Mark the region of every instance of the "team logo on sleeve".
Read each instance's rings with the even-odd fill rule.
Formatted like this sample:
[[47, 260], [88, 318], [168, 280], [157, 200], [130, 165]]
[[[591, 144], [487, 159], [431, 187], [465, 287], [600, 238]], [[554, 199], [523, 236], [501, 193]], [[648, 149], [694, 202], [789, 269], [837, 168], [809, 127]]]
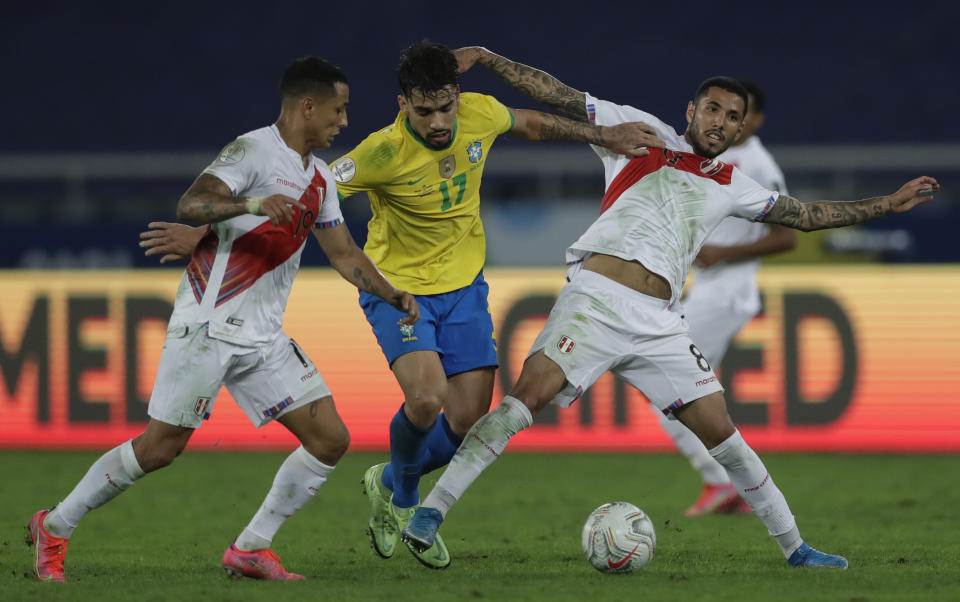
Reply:
[[562, 336], [558, 342], [557, 347], [560, 352], [565, 354], [569, 354], [575, 347], [575, 343], [572, 339], [567, 336]]
[[349, 157], [344, 157], [332, 163], [331, 168], [337, 183], [346, 183], [353, 179], [356, 173], [356, 163]]
[[456, 168], [456, 161], [454, 155], [450, 155], [439, 161], [439, 172], [442, 178], [451, 178]]
[[479, 141], [473, 141], [467, 148], [467, 153], [470, 163], [478, 163], [481, 159], [483, 155], [482, 147], [482, 143]]
[[223, 164], [234, 164], [239, 162], [245, 157], [245, 148], [243, 142], [236, 140], [223, 148], [218, 156], [217, 161]]

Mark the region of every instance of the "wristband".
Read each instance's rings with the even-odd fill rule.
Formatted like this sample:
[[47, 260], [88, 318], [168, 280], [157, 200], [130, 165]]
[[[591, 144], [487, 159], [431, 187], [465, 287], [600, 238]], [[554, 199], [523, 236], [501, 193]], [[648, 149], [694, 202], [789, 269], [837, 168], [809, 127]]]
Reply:
[[246, 201], [245, 205], [247, 213], [255, 215], [261, 215], [260, 210], [262, 202], [264, 201], [266, 197], [249, 197]]

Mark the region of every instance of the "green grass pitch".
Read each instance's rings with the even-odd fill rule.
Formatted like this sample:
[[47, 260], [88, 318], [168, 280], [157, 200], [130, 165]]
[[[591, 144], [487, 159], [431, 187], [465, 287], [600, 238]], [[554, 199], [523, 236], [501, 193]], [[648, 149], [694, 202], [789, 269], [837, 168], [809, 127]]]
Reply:
[[[960, 489], [955, 456], [764, 455], [765, 463], [790, 502], [804, 536], [811, 545], [849, 557], [849, 571], [791, 570], [759, 521], [751, 516], [713, 516], [688, 520], [681, 513], [698, 492], [698, 479], [681, 457], [673, 455], [575, 454], [540, 455], [508, 452], [478, 480], [449, 515], [443, 529], [454, 563], [445, 571], [428, 571], [402, 549], [392, 560], [380, 560], [371, 549], [364, 530], [368, 506], [359, 484], [364, 469], [387, 455], [348, 453], [316, 498], [282, 528], [273, 544], [288, 569], [308, 576], [307, 582], [279, 583], [228, 580], [219, 566], [221, 554], [257, 509], [284, 454], [186, 452], [173, 466], [143, 479], [122, 496], [87, 517], [70, 542], [65, 585], [41, 584], [30, 578], [32, 553], [24, 544], [25, 525], [33, 511], [62, 499], [98, 454], [86, 452], [0, 452], [0, 508], [0, 600], [128, 601], [355, 600], [413, 601], [514, 600], [582, 601], [625, 600], [834, 600], [851, 602], [960, 599]], [[588, 513], [601, 503], [621, 499], [635, 503], [651, 514], [658, 532], [658, 548], [647, 570], [635, 575], [602, 575], [591, 568], [580, 553], [580, 529]]]

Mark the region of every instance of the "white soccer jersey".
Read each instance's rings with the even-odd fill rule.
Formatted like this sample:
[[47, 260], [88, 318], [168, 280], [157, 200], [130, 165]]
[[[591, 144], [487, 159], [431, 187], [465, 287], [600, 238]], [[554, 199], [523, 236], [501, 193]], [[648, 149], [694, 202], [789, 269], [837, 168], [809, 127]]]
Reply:
[[[694, 268], [694, 287], [709, 286], [724, 290], [745, 299], [754, 298], [758, 307], [759, 302], [755, 276], [761, 262], [760, 257], [746, 260], [733, 262], [721, 262], [707, 268]], [[783, 173], [771, 155], [761, 143], [757, 136], [752, 136], [745, 144], [730, 148], [717, 158], [724, 162], [732, 164], [766, 188], [787, 194]], [[733, 217], [724, 219], [707, 239], [704, 245], [731, 246], [755, 242], [767, 234], [769, 225]]]
[[274, 125], [243, 134], [222, 150], [218, 158], [202, 172], [220, 178], [236, 196], [265, 196], [280, 194], [299, 199], [308, 208], [304, 211], [294, 208], [293, 222], [274, 226], [266, 216], [242, 215], [212, 224], [197, 246], [180, 284], [170, 324], [208, 323], [209, 336], [236, 344], [249, 346], [269, 343], [280, 334], [287, 300], [299, 263], [304, 243], [312, 228], [333, 227], [343, 222], [333, 175], [325, 162], [313, 156], [305, 170], [300, 154], [287, 146]]
[[591, 122], [601, 125], [613, 125], [627, 121], [642, 121], [652, 126], [668, 148], [654, 149], [645, 157], [632, 158], [613, 153], [604, 148], [594, 147], [605, 168], [606, 189], [601, 208], [602, 214], [567, 251], [567, 263], [578, 263], [594, 252], [616, 256], [629, 261], [638, 261], [649, 270], [665, 278], [671, 287], [671, 305], [678, 299], [695, 256], [711, 231], [726, 217], [732, 215], [758, 221], [763, 219], [777, 200], [779, 193], [761, 186], [733, 166], [716, 159], [706, 159], [693, 153], [693, 149], [675, 130], [652, 115], [631, 107], [618, 105], [586, 95], [586, 107]]

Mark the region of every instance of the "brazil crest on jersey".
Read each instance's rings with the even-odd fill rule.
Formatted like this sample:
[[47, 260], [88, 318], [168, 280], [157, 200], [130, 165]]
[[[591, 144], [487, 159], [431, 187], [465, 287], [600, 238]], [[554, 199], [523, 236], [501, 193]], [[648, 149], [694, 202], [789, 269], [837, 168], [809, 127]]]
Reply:
[[402, 111], [393, 124], [370, 135], [354, 149], [331, 165], [341, 199], [366, 190], [372, 210], [365, 250], [388, 280], [395, 286], [415, 294], [435, 294], [448, 292], [469, 285], [483, 267], [485, 256], [485, 236], [479, 213], [479, 190], [484, 166], [493, 140], [513, 127], [512, 113], [492, 96], [462, 92], [450, 144], [442, 149], [431, 148], [413, 130]]

